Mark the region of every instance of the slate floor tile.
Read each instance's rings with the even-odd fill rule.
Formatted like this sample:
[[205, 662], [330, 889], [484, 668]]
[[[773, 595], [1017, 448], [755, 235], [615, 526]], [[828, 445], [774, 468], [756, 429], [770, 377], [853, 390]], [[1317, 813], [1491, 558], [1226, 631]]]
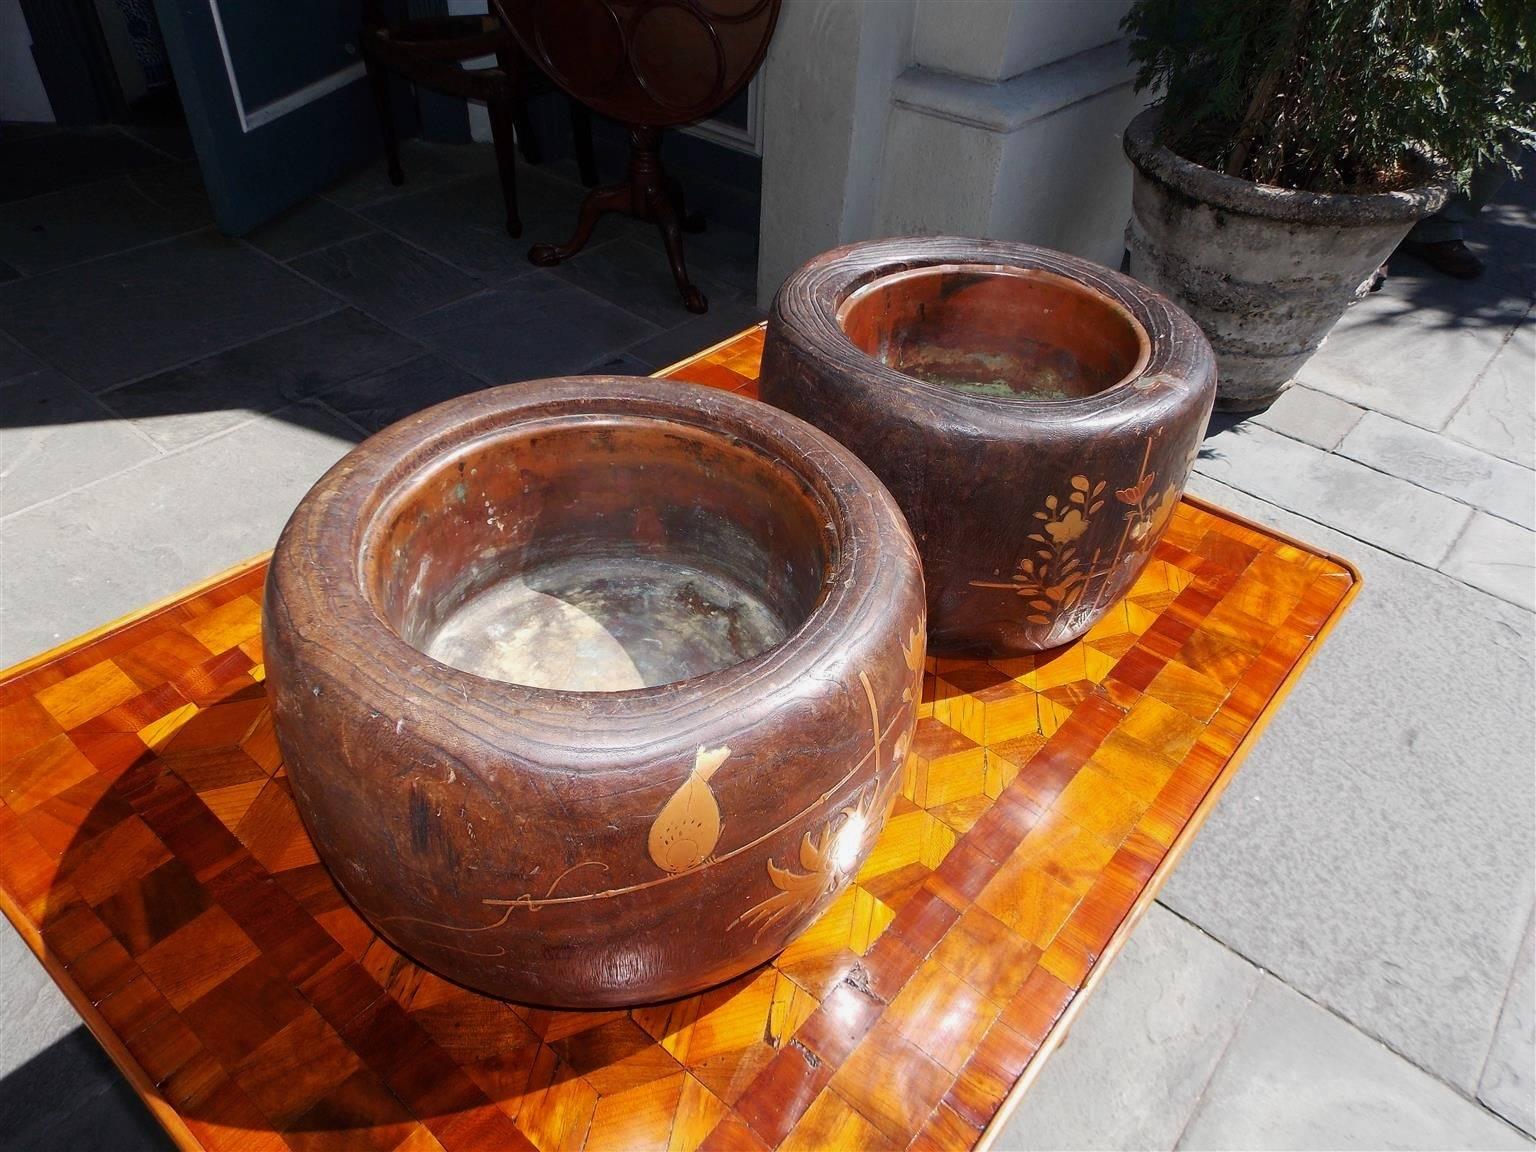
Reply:
[[995, 1147], [1001, 1150], [1156, 1149], [1175, 1147], [1221, 1054], [1239, 1023], [1261, 976], [1258, 969], [1162, 907], [1155, 904], [1072, 1026], [1070, 1041], [1055, 1052], [1013, 1116], [999, 1133]]
[[[176, 1146], [127, 1082], [110, 1070], [113, 1077], [102, 1090], [87, 1098], [75, 1093], [68, 1107], [60, 1107], [51, 1123], [28, 1125], [6, 1146], [14, 1152], [82, 1152], [110, 1147], [111, 1152], [174, 1152]], [[82, 1042], [95, 1044], [88, 1034]]]
[[1358, 406], [1373, 409], [1432, 430], [1442, 429], [1530, 305], [1530, 296], [1496, 279], [1466, 283], [1432, 273], [1392, 276], [1382, 291], [1365, 297], [1346, 311], [1321, 348], [1298, 372], [1299, 382]]
[[1536, 476], [1528, 469], [1441, 436], [1375, 412], [1366, 413], [1337, 448], [1339, 454], [1489, 512], [1529, 529], [1536, 528]]
[[1530, 468], [1536, 468], [1536, 391], [1531, 382], [1536, 359], [1536, 312], [1528, 314], [1493, 358], [1447, 426], [1447, 434], [1484, 451]]
[[256, 413], [267, 412], [421, 354], [417, 344], [353, 309], [344, 309], [164, 373], [151, 376], [101, 394], [101, 400], [165, 450], [178, 448], [243, 422]]
[[360, 308], [390, 323], [401, 323], [480, 289], [479, 282], [389, 234], [364, 235], [292, 261], [291, 267]]
[[724, 299], [711, 299], [708, 313], [692, 316], [627, 349], [631, 354], [650, 365], [652, 371], [663, 368], [716, 344], [765, 319], [767, 315], [751, 301]]
[[0, 384], [0, 515], [6, 515], [124, 469], [156, 455], [156, 450], [145, 438], [120, 421], [89, 394], [54, 371], [44, 369]]
[[244, 236], [245, 240], [279, 260], [287, 261], [331, 245], [372, 231], [372, 226], [356, 215], [323, 198], [312, 197]]
[[1530, 1135], [1536, 1136], [1536, 936], [1532, 927], [1528, 927], [1483, 1073], [1478, 1085], [1478, 1097], [1491, 1109]]
[[1536, 611], [1536, 533], [1505, 520], [1478, 511], [1439, 568], [1447, 574], [1529, 611]]
[[33, 1152], [81, 1152], [110, 1148], [112, 1152], [169, 1152], [175, 1146], [84, 1025], [76, 1027], [0, 1082], [0, 1131], [7, 1132], [6, 1149]]
[[170, 114], [161, 119], [150, 122], [127, 124], [120, 126], [128, 135], [168, 155], [182, 159], [195, 159], [196, 154], [195, 145], [184, 119], [180, 115]]
[[[621, 238], [589, 248], [552, 270], [555, 275], [645, 318], [659, 327], [668, 327], [682, 323], [693, 315], [687, 311], [679, 294], [660, 242], [650, 246], [634, 239]], [[729, 302], [732, 294], [727, 287], [689, 268], [690, 279], [709, 299], [712, 308], [716, 301]]]
[[1183, 1150], [1291, 1148], [1372, 1149], [1530, 1149], [1530, 1142], [1487, 1112], [1320, 1007], [1266, 975], [1179, 1145]]
[[585, 366], [580, 370], [580, 374], [623, 376], [650, 376], [655, 370], [651, 365], [628, 352], [607, 356], [591, 364]]
[[[66, 1058], [81, 1052], [70, 1044], [71, 1032], [87, 1038], [93, 1050], [82, 1053], [92, 1061], [105, 1054], [84, 1029], [79, 1014], [17, 933], [6, 927], [0, 929], [0, 977], [4, 982], [5, 994], [0, 996], [0, 1033], [7, 1041], [0, 1048], [0, 1132], [14, 1131], [38, 1106], [29, 1096], [40, 1084], [66, 1082], [89, 1088], [98, 1077], [117, 1079], [116, 1069], [95, 1064], [82, 1065]], [[0, 614], [0, 637], [4, 631], [4, 614]]]
[[1193, 493], [1358, 563], [1365, 577], [1356, 601], [1312, 659], [1165, 887], [1161, 901], [1276, 977], [1366, 1030], [1469, 1097], [1475, 1093], [1530, 909], [1536, 842], [1536, 735], [1530, 723], [1536, 617], [1512, 605], [1195, 474]]
[[425, 354], [405, 362], [357, 377], [324, 393], [321, 397], [328, 406], [342, 413], [370, 432], [375, 432], [419, 410], [466, 393], [482, 390], [487, 386], [483, 381], [434, 355]]
[[141, 193], [127, 177], [119, 177], [86, 186], [78, 186], [0, 206], [0, 257], [23, 273], [36, 274], [159, 240], [197, 228], [201, 222], [195, 217], [157, 204]]
[[2, 261], [0, 261], [0, 283], [10, 280], [18, 278], [20, 274], [18, 271]]
[[[364, 209], [363, 216], [465, 271], [492, 283], [527, 274], [535, 268], [526, 258], [532, 242], [564, 238], [573, 225], [583, 190], [577, 185], [552, 179], [523, 164], [518, 173], [519, 210], [524, 232], [520, 238], [512, 238], [505, 229], [505, 209], [499, 176], [492, 172], [434, 187]], [[599, 238], [622, 235], [621, 224], [605, 222], [599, 226]]]
[[384, 159], [380, 156], [325, 190], [323, 196], [344, 207], [355, 209], [399, 196], [410, 195], [465, 176], [496, 171], [494, 150], [484, 146], [439, 143], [410, 139], [401, 142], [400, 154], [406, 182], [398, 187], [390, 183]]
[[1288, 387], [1268, 409], [1251, 416], [1252, 422], [1327, 451], [1332, 451], [1360, 419], [1363, 410], [1327, 394], [1299, 385]]
[[0, 335], [0, 382], [39, 369], [44, 366], [36, 357], [4, 337]]
[[198, 357], [333, 309], [336, 300], [242, 245], [205, 230], [63, 270], [0, 285], [0, 328], [36, 355], [90, 389], [97, 390]]
[[739, 299], [755, 300], [758, 239], [756, 234], [725, 226], [710, 219], [704, 231], [685, 235], [685, 255], [690, 271], [696, 270], [725, 286]]
[[1245, 423], [1206, 439], [1195, 469], [1218, 481], [1335, 527], [1432, 568], [1444, 558], [1472, 513], [1470, 508], [1426, 489], [1334, 454], [1326, 453], [1258, 425]]
[[273, 547], [296, 503], [321, 474], [361, 437], [357, 430], [322, 408], [300, 403], [179, 452], [158, 457], [127, 473], [133, 482], [94, 484], [47, 505], [23, 511], [3, 521], [6, 554], [27, 556], [27, 564], [0, 563], [0, 602], [5, 604], [4, 628], [0, 630], [0, 667], [6, 666]]
[[141, 170], [128, 174], [127, 179], [136, 189], [153, 202], [170, 211], [208, 225], [213, 222], [213, 212], [203, 182], [200, 169], [194, 160]]
[[120, 173], [166, 164], [168, 156], [114, 127], [60, 129], [50, 126], [37, 126], [37, 130], [27, 131], [30, 126], [6, 124], [0, 137], [0, 202], [17, 200], [80, 184], [89, 184]]
[[570, 285], [543, 270], [420, 317], [404, 330], [491, 384], [571, 373], [621, 350], [656, 331], [655, 326], [629, 312]]

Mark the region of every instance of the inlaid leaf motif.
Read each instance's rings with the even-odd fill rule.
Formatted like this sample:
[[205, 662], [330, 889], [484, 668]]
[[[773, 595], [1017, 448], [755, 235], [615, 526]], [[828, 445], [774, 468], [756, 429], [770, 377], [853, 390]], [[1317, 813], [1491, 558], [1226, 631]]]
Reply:
[[648, 851], [656, 865], [668, 873], [680, 873], [696, 867], [710, 858], [720, 837], [721, 819], [718, 803], [707, 782], [730, 755], [730, 748], [722, 746], [714, 749], [699, 748], [689, 775], [663, 806], [651, 828], [648, 839]]

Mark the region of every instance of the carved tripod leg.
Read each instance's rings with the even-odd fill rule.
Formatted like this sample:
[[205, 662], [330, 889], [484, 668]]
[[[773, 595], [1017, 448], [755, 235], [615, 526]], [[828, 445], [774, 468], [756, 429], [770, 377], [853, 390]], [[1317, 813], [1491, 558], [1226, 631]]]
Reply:
[[[379, 120], [387, 163], [387, 172], [392, 185], [399, 186], [403, 184], [405, 177], [399, 161], [398, 139], [394, 119], [388, 74], [384, 66], [375, 59], [370, 51], [365, 47], [363, 53], [365, 68]], [[364, 38], [366, 44], [367, 33], [365, 29]]]
[[671, 177], [667, 177], [667, 187], [673, 199], [682, 230], [687, 233], [700, 233], [706, 229], [706, 219], [703, 211], [697, 210], [690, 213], [687, 209], [685, 193], [679, 181]]
[[689, 281], [685, 263], [682, 235], [676, 209], [668, 189], [652, 187], [648, 196], [650, 212], [660, 231], [674, 278], [687, 310], [696, 313], [705, 313], [709, 303], [703, 293]]
[[540, 243], [531, 247], [528, 254], [529, 262], [541, 266], [554, 266], [576, 254], [588, 241], [599, 218], [607, 212], [630, 212], [632, 208], [631, 187], [627, 183], [597, 188], [588, 193], [581, 205], [576, 231], [565, 244]]

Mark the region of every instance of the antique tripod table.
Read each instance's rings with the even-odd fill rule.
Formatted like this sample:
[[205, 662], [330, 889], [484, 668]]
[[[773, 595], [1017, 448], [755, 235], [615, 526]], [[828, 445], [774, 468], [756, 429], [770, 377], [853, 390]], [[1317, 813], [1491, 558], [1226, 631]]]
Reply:
[[[338, 893], [310, 845], [292, 800], [264, 698], [259, 602], [266, 562], [260, 559], [0, 675], [0, 906], [178, 1145], [210, 1149], [583, 1149], [944, 1148], [984, 1146], [995, 1136], [1192, 839], [1254, 739], [1360, 584], [1349, 563], [1187, 498], [1132, 593], [1078, 644], [1033, 657], [996, 661], [930, 660], [917, 735], [891, 820], [855, 883], [773, 963], [698, 997], [624, 1012], [580, 1013], [531, 1009], [478, 996], [414, 965], [373, 934]], [[753, 328], [665, 374], [753, 395], [763, 332]]]

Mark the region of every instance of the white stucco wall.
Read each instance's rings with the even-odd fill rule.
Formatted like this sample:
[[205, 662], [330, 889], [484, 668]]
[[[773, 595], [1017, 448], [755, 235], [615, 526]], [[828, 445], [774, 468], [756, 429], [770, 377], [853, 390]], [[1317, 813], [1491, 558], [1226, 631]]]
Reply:
[[1117, 38], [1118, 25], [1129, 6], [1128, 0], [916, 0], [912, 61], [923, 67], [996, 83]]
[[1130, 170], [1121, 152], [1120, 133], [1144, 101], [1132, 92], [1133, 74], [1117, 27], [1129, 0], [785, 0], [768, 63], [765, 97], [763, 197], [758, 299], [765, 307], [784, 278], [808, 258], [838, 244], [887, 235], [952, 233], [1027, 241], [1118, 265], [1129, 204]]

